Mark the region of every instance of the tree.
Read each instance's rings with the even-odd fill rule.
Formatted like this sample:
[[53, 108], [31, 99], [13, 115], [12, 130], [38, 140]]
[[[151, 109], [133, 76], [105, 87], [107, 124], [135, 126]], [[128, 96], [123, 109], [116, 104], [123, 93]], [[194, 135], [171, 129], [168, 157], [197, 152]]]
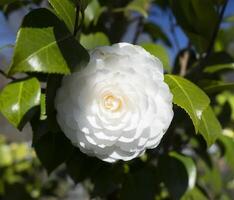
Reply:
[[[33, 131], [33, 146], [39, 159], [49, 174], [62, 164], [66, 164], [66, 171], [76, 183], [90, 180], [94, 187], [90, 192], [94, 196], [109, 199], [233, 199], [230, 191], [234, 173], [234, 164], [232, 153], [234, 149], [233, 130], [234, 111], [233, 94], [234, 83], [230, 82], [227, 77], [233, 69], [233, 52], [229, 52], [233, 40], [226, 37], [232, 29], [222, 29], [222, 24], [226, 19], [224, 15], [229, 0], [153, 0], [120, 0], [116, 1], [100, 0], [49, 0], [50, 8], [40, 8], [32, 10], [26, 15], [18, 32], [11, 64], [7, 72], [1, 71], [2, 75], [8, 78], [11, 82], [4, 87], [0, 93], [0, 110], [10, 123], [21, 131], [26, 123], [30, 123]], [[126, 37], [132, 39], [131, 43], [140, 45], [163, 62], [165, 73], [165, 81], [168, 85], [173, 96], [174, 110], [174, 118], [167, 132], [157, 149], [149, 150], [141, 157], [128, 162], [120, 161], [114, 164], [108, 164], [82, 153], [70, 143], [58, 125], [54, 103], [56, 91], [60, 86], [62, 77], [78, 70], [89, 62], [89, 50], [99, 46], [108, 45], [119, 42]], [[33, 2], [39, 5], [40, 1], [22, 1], [13, 0], [0, 2], [2, 10], [7, 15], [15, 9]], [[157, 24], [154, 14], [155, 9], [160, 11], [168, 20], [170, 27], [170, 33], [165, 33], [163, 25]], [[188, 42], [187, 46], [182, 49], [177, 34], [176, 29], [181, 29], [184, 33]], [[168, 52], [172, 48], [176, 55], [173, 64]], [[224, 160], [228, 169], [224, 170], [221, 164]], [[25, 74], [24, 79], [16, 78], [18, 74]], [[230, 177], [223, 176], [228, 170]], [[227, 19], [232, 22], [232, 18]]]

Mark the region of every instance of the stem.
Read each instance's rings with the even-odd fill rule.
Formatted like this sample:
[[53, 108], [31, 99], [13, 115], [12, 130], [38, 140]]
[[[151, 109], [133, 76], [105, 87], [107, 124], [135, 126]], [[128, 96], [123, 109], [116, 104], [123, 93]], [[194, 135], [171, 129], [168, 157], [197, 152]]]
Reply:
[[9, 79], [14, 80], [12, 81], [16, 80], [16, 78], [9, 76], [2, 70], [0, 68], [0, 74], [6, 78]]
[[80, 3], [78, 3], [76, 7], [76, 11], [75, 22], [73, 35], [74, 37], [77, 35], [79, 28], [79, 24], [78, 26], [79, 20], [80, 14], [79, 16], [80, 8]]
[[205, 66], [205, 64], [207, 60], [211, 54], [215, 43], [215, 41], [217, 37], [220, 27], [225, 11], [225, 10], [227, 6], [228, 0], [226, 0], [220, 12], [217, 24], [212, 35], [209, 46], [208, 46], [205, 57], [200, 59], [200, 61], [198, 65], [199, 66], [197, 66], [190, 70], [188, 74], [187, 73], [187, 77], [191, 76], [192, 75], [193, 77], [193, 72], [198, 72], [197, 74], [201, 75], [200, 74], [200, 73]]
[[138, 23], [136, 28], [136, 32], [133, 39], [132, 43], [135, 44], [136, 44], [139, 37], [143, 30], [143, 17], [141, 17], [143, 16], [139, 17]]
[[227, 6], [228, 0], [226, 0], [223, 6], [222, 5], [222, 9], [221, 9], [217, 24], [216, 25], [216, 26], [212, 35], [210, 43], [206, 52], [207, 52], [205, 58], [205, 60], [209, 57], [212, 52], [215, 42], [216, 39], [219, 31], [222, 20]]

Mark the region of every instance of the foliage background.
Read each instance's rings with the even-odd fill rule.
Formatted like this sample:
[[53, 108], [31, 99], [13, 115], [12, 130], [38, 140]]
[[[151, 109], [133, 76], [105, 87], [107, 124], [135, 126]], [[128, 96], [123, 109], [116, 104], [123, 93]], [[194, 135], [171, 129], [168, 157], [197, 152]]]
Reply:
[[[234, 199], [234, 125], [234, 109], [233, 80], [234, 33], [233, 0], [123, 0], [52, 0], [48, 1], [33, 0], [22, 1], [16, 0], [0, 0], [1, 10], [11, 27], [6, 28], [7, 24], [0, 26], [0, 41], [4, 40], [4, 33], [14, 41], [15, 35], [12, 29], [18, 30], [16, 42], [2, 42], [0, 53], [1, 79], [4, 83], [0, 93], [0, 110], [3, 116], [15, 127], [21, 130], [27, 122], [32, 128], [32, 146], [35, 152], [31, 149], [29, 144], [24, 142], [18, 144], [10, 142], [9, 138], [0, 138], [0, 199], [78, 199], [137, 199], [141, 200], [162, 199], [180, 199], [184, 200], [195, 199]], [[62, 76], [71, 73], [89, 61], [88, 50], [101, 45], [108, 45], [123, 41], [143, 46], [148, 51], [162, 60], [165, 68], [165, 79], [174, 95], [174, 107], [175, 117], [161, 144], [156, 149], [147, 151], [145, 155], [132, 161], [109, 164], [83, 154], [71, 145], [59, 128], [55, 118], [54, 97]], [[20, 27], [20, 14], [25, 17]], [[29, 62], [28, 58], [32, 58], [36, 62]]]

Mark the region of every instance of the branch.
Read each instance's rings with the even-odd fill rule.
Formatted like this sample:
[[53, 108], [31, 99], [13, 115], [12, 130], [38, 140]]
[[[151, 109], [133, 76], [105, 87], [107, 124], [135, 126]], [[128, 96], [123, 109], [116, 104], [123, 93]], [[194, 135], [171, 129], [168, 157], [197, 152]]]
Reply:
[[16, 78], [9, 76], [2, 70], [0, 68], [0, 74], [6, 78], [9, 79], [14, 80], [12, 81], [16, 80]]
[[143, 18], [141, 15], [138, 20], [137, 27], [136, 28], [136, 32], [133, 39], [132, 43], [135, 44], [136, 44], [139, 37], [143, 30]]

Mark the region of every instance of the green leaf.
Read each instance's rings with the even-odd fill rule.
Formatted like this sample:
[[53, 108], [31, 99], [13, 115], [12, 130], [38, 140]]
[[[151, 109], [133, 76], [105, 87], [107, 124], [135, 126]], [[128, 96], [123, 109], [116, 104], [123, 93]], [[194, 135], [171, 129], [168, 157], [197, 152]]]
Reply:
[[24, 119], [23, 119], [26, 115], [33, 107], [41, 105], [40, 104], [40, 97], [41, 93], [40, 84], [36, 78], [30, 78], [32, 79], [23, 80], [9, 84], [1, 91], [0, 96], [0, 110], [2, 113], [8, 120], [11, 124], [20, 129], [22, 129], [22, 128], [24, 124]]
[[161, 157], [159, 161], [159, 168], [158, 170], [160, 171], [159, 175], [164, 183], [168, 189], [172, 197], [172, 199], [180, 199], [181, 196], [187, 191], [191, 189], [195, 186], [196, 178], [196, 167], [194, 161], [190, 158], [172, 151], [169, 155]]
[[202, 52], [206, 51], [209, 45], [218, 20], [218, 15], [216, 11], [215, 10], [212, 0], [185, 0], [187, 1], [181, 0], [172, 0], [170, 1], [172, 9], [172, 10], [176, 18], [178, 23], [182, 28], [190, 39], [198, 51]]
[[17, 37], [16, 46], [14, 52], [13, 61], [10, 69], [9, 74], [14, 74], [17, 72], [36, 72], [51, 73], [68, 74], [72, 71], [76, 70], [80, 67], [86, 65], [89, 59], [89, 55], [87, 51], [81, 46], [71, 34], [64, 24], [52, 13], [49, 10], [41, 8], [43, 9], [38, 9], [31, 12], [24, 18], [22, 26], [18, 33]]
[[168, 84], [171, 91], [173, 95], [173, 102], [185, 110], [188, 114], [192, 120], [195, 128], [196, 133], [198, 130], [199, 125], [201, 121], [203, 112], [208, 106], [210, 102], [209, 97], [197, 86], [191, 82], [186, 79], [183, 78], [175, 75], [165, 75], [165, 82]]
[[203, 86], [204, 90], [207, 93], [211, 94], [221, 92], [227, 90], [234, 90], [234, 83], [231, 83], [219, 81], [210, 81], [212, 82], [207, 82], [209, 83], [205, 86]]
[[159, 45], [151, 43], [145, 43], [141, 44], [142, 47], [150, 53], [156, 57], [160, 59], [163, 64], [165, 70], [169, 72], [171, 72], [170, 61], [170, 60], [167, 50], [161, 45]]
[[232, 15], [233, 16], [229, 16], [224, 19], [225, 23], [226, 22], [234, 23], [234, 16]]
[[214, 73], [225, 70], [234, 70], [234, 63], [229, 63], [225, 64], [220, 64], [209, 66], [207, 66], [204, 70], [205, 73]]
[[222, 134], [219, 138], [219, 139], [222, 143], [224, 146], [224, 157], [227, 163], [231, 168], [233, 171], [234, 169], [234, 158], [233, 154], [234, 150], [234, 140], [233, 136], [231, 137], [223, 135]]
[[88, 5], [85, 11], [85, 16], [84, 23], [87, 27], [92, 21], [94, 24], [95, 25], [96, 24], [101, 14], [105, 9], [106, 8], [101, 7], [101, 6], [98, 0], [91, 0], [91, 1]]
[[182, 200], [208, 200], [208, 198], [203, 194], [201, 190], [199, 190], [196, 186], [194, 189], [190, 190], [187, 192], [185, 194], [181, 199]]
[[156, 193], [156, 188], [155, 186], [160, 183], [157, 183], [157, 179], [155, 171], [152, 168], [148, 167], [141, 167], [140, 169], [127, 174], [125, 177], [122, 188], [120, 194], [120, 199], [123, 200], [128, 200], [132, 199], [137, 200], [153, 200]]
[[80, 42], [82, 46], [83, 46], [87, 49], [93, 49], [99, 46], [103, 46], [110, 45], [110, 42], [108, 38], [104, 33], [99, 32], [97, 33], [86, 35], [82, 34], [80, 38]]
[[145, 23], [144, 28], [144, 32], [148, 33], [153, 39], [154, 40], [158, 40], [158, 39], [162, 40], [165, 44], [166, 45], [170, 47], [172, 46], [170, 41], [167, 36], [166, 33], [163, 32], [161, 28], [157, 25], [153, 23]]
[[[73, 151], [73, 147], [69, 140], [65, 137], [63, 133], [59, 132], [55, 133], [51, 132], [47, 132], [47, 133], [43, 135], [34, 143], [34, 147], [37, 155], [42, 164], [47, 170], [49, 174], [61, 164], [69, 159]], [[34, 136], [35, 138], [35, 133]]]
[[135, 11], [139, 13], [146, 18], [148, 17], [148, 12], [150, 1], [148, 0], [134, 0], [130, 2], [125, 8], [126, 10]]
[[2, 6], [16, 2], [18, 0], [1, 0], [0, 2], [0, 6]]
[[50, 3], [54, 9], [56, 13], [59, 17], [60, 19], [64, 21], [71, 33], [73, 33], [75, 23], [76, 9], [74, 3], [71, 2], [71, 0], [62, 0], [64, 1], [58, 0], [49, 0]]
[[198, 130], [205, 140], [209, 148], [212, 145], [221, 134], [222, 132], [222, 128], [220, 124], [220, 123], [215, 115], [215, 114], [210, 106], [208, 106], [208, 108], [203, 112], [201, 122], [199, 126], [199, 130]]

